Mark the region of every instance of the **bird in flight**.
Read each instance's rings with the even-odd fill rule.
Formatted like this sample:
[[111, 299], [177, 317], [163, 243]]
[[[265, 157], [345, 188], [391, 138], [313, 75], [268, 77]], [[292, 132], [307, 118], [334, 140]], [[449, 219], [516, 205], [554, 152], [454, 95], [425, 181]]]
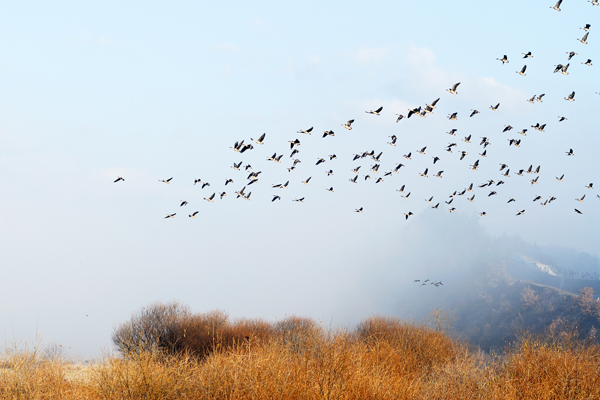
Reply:
[[452, 94], [457, 94], [457, 88], [460, 84], [460, 82], [459, 82], [455, 84], [450, 88], [445, 90]]
[[174, 218], [176, 214], [177, 213], [172, 213], [174, 214], [168, 214], [165, 218], [164, 216], [165, 220], [167, 218]]
[[124, 177], [123, 179], [121, 176], [117, 176], [119, 177], [113, 182], [116, 183], [120, 181], [124, 181]]
[[551, 8], [555, 10], [560, 12], [561, 11], [560, 6], [562, 2], [562, 0], [558, 0], [558, 1], [555, 5], [555, 6], [549, 8]]
[[502, 64], [509, 63], [509, 61], [507, 57], [507, 55], [504, 55], [502, 59], [498, 58], [495, 59], [498, 60], [502, 62]]
[[517, 71], [515, 72], [522, 76], [526, 76], [525, 72], [527, 67], [525, 64], [520, 71]]
[[199, 211], [197, 211], [193, 212], [193, 213], [189, 215], [189, 217], [194, 218], [195, 218]]
[[164, 180], [160, 180], [158, 181], [163, 182], [169, 184], [170, 182], [173, 178], [172, 176], [171, 178]]
[[379, 107], [379, 108], [375, 110], [365, 111], [367, 113], [375, 115], [380, 115], [380, 113], [383, 109], [383, 107]]
[[350, 119], [352, 120], [348, 120], [346, 124], [342, 124], [343, 127], [349, 130], [352, 130], [351, 124], [354, 122], [354, 119]]

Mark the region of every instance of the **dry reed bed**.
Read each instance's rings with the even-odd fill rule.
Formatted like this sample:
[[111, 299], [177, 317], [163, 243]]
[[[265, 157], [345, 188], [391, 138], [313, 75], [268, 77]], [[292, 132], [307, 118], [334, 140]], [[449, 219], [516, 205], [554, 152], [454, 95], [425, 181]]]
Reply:
[[244, 334], [252, 333], [247, 320], [236, 327], [235, 323], [228, 323], [229, 334], [220, 335], [216, 332], [209, 352], [201, 356], [180, 352], [174, 355], [158, 351], [133, 351], [121, 356], [108, 356], [85, 370], [85, 379], [72, 372], [69, 365], [59, 360], [43, 360], [35, 351], [6, 351], [0, 374], [0, 398], [5, 399], [137, 399], [364, 399], [600, 399], [600, 349], [597, 345], [577, 340], [572, 334], [557, 338], [525, 337], [505, 354], [494, 358], [480, 356], [444, 334], [419, 325], [381, 317], [375, 317], [362, 322], [354, 331], [321, 329], [317, 324], [308, 324], [299, 329], [272, 329], [269, 334], [265, 324], [258, 324], [261, 334], [232, 340], [231, 332], [239, 328]]

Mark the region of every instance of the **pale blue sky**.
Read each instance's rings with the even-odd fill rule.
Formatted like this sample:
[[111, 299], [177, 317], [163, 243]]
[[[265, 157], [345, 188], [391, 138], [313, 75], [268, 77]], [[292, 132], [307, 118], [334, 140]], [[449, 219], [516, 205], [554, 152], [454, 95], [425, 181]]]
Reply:
[[[554, 1], [460, 1], [396, 2], [218, 2], [13, 2], [0, 6], [0, 264], [0, 327], [6, 338], [33, 336], [37, 324], [45, 339], [71, 347], [73, 354], [94, 355], [109, 342], [111, 328], [149, 301], [178, 299], [199, 312], [221, 307], [233, 316], [273, 318], [295, 313], [347, 324], [381, 310], [361, 282], [376, 275], [384, 288], [391, 264], [411, 280], [416, 268], [394, 258], [420, 245], [432, 253], [436, 243], [422, 243], [403, 249], [404, 227], [430, 220], [430, 212], [449, 214], [443, 202], [451, 192], [492, 179], [507, 181], [488, 199], [489, 188], [475, 190], [476, 200], [454, 199], [456, 223], [488, 213], [477, 223], [491, 237], [506, 234], [543, 245], [559, 245], [598, 255], [600, 204], [597, 191], [583, 187], [593, 181], [599, 188], [597, 114], [600, 105], [598, 67], [581, 65], [588, 57], [599, 64], [600, 9], [582, 0], [565, 0], [560, 13], [550, 9]], [[367, 158], [352, 163], [352, 154], [368, 150], [383, 151], [379, 176], [401, 162], [408, 166], [379, 184], [361, 178], [375, 162]], [[249, 202], [234, 198], [248, 174], [229, 168], [240, 160], [263, 172]], [[441, 98], [434, 115], [395, 122], [395, 114], [432, 101]], [[266, 131], [265, 144], [241, 155], [228, 148], [237, 140], [256, 138]], [[301, 140], [298, 168], [291, 173], [288, 142], [296, 138]], [[542, 168], [538, 186], [529, 184], [534, 175], [517, 176], [513, 173], [532, 164]], [[552, 73], [555, 64], [567, 62], [567, 50], [579, 53], [571, 62], [568, 76]], [[470, 153], [463, 161], [443, 149], [451, 141]], [[490, 137], [487, 159], [478, 156], [480, 136]], [[537, 194], [559, 199], [545, 208], [531, 201]], [[225, 189], [229, 196], [212, 204], [201, 199]], [[453, 219], [442, 215], [439, 228], [453, 235]], [[579, 42], [585, 23], [592, 24], [587, 46]], [[316, 167], [316, 159], [334, 153], [339, 158]], [[265, 161], [273, 152], [284, 155], [282, 165]], [[356, 165], [362, 165], [357, 185], [348, 182]], [[529, 104], [525, 99], [545, 92], [544, 103]], [[498, 163], [509, 164], [511, 178], [500, 176]], [[412, 196], [404, 200], [396, 190], [405, 183]], [[508, 147], [508, 138], [523, 138], [521, 148]], [[290, 179], [289, 189], [277, 191], [270, 186]], [[192, 184], [197, 177], [212, 184], [204, 190]], [[432, 211], [424, 199], [432, 196], [441, 209]], [[548, 124], [543, 134], [529, 127], [537, 122]], [[381, 116], [365, 115], [365, 111], [385, 106]], [[339, 126], [352, 118], [356, 120], [352, 132]], [[399, 137], [396, 148], [386, 144], [393, 133]], [[479, 172], [467, 169], [478, 157], [481, 164]], [[333, 128], [337, 136], [322, 139], [322, 132]], [[445, 90], [460, 81], [456, 97]], [[511, 63], [503, 65], [495, 59], [507, 54]], [[314, 126], [311, 137], [295, 132]], [[448, 121], [446, 115], [458, 111], [459, 121]], [[521, 52], [533, 51], [534, 59], [523, 60]], [[576, 90], [575, 103], [562, 99]], [[527, 63], [526, 77], [514, 73]], [[416, 214], [413, 221], [404, 221], [408, 210]], [[282, 201], [271, 203], [272, 194], [281, 194]], [[429, 166], [430, 178], [417, 175]], [[422, 146], [429, 146], [425, 156], [416, 153]], [[178, 218], [164, 220], [164, 216], [175, 211]], [[430, 176], [444, 169], [443, 180]], [[470, 109], [478, 109], [481, 113], [469, 119]], [[170, 186], [157, 182], [173, 176]], [[225, 178], [234, 178], [234, 184], [224, 187]], [[312, 175], [310, 187], [299, 183]], [[443, 159], [433, 167], [433, 154]], [[507, 123], [516, 129], [502, 134]], [[472, 144], [460, 141], [471, 133]], [[200, 210], [195, 221], [186, 215]], [[498, 113], [488, 107], [501, 102]], [[455, 138], [445, 133], [457, 127]], [[290, 201], [305, 196], [304, 204]], [[564, 155], [572, 147], [576, 157]], [[569, 119], [558, 124], [558, 114]], [[525, 138], [516, 132], [528, 128]], [[401, 156], [413, 152], [410, 162]], [[180, 209], [179, 200], [191, 203]], [[112, 183], [120, 175], [126, 182]], [[574, 200], [586, 194], [583, 204]], [[554, 179], [564, 173], [564, 183]]]

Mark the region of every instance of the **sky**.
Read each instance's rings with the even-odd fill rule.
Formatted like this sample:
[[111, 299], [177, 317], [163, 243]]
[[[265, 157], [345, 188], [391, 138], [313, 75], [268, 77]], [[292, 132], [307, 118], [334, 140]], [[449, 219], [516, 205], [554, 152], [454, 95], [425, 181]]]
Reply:
[[[600, 146], [596, 115], [600, 102], [598, 35], [600, 9], [583, 0], [564, 0], [561, 12], [551, 9], [554, 1], [452, 2], [433, 0], [424, 4], [405, 1], [311, 1], [289, 4], [275, 1], [202, 3], [193, 1], [13, 2], [0, 5], [0, 326], [6, 342], [35, 339], [61, 344], [74, 356], [90, 357], [110, 348], [111, 330], [150, 302], [178, 300], [199, 312], [221, 309], [236, 317], [275, 319], [295, 314], [349, 326], [374, 313], [399, 313], [419, 302], [418, 293], [402, 305], [382, 300], [394, 285], [420, 277], [425, 253], [429, 263], [475, 259], [491, 238], [507, 235], [540, 245], [556, 245], [599, 256], [600, 189], [584, 187], [591, 182], [599, 187], [597, 150]], [[258, 182], [246, 188], [250, 202], [234, 196], [247, 182], [248, 172], [230, 168], [239, 161], [262, 173]], [[438, 99], [434, 114], [396, 121], [396, 115]], [[376, 162], [367, 157], [353, 161], [353, 155], [373, 150], [382, 153], [378, 174], [369, 170]], [[300, 139], [297, 168], [291, 172], [290, 140]], [[530, 165], [541, 166], [538, 184], [531, 184], [534, 174], [515, 175]], [[240, 155], [230, 148], [241, 139], [255, 147]], [[463, 190], [472, 182], [475, 189], [445, 205], [450, 193]], [[570, 63], [569, 74], [553, 73], [554, 65]], [[580, 42], [585, 24], [592, 24], [587, 45]], [[481, 157], [480, 137], [488, 137], [487, 157]], [[542, 208], [535, 196], [558, 199]], [[501, 176], [500, 163], [510, 166], [510, 177]], [[543, 102], [528, 103], [527, 98], [544, 93]], [[281, 164], [266, 160], [274, 153], [283, 155]], [[399, 163], [404, 164], [398, 174], [383, 176]], [[477, 188], [490, 179], [505, 185]], [[508, 146], [508, 139], [522, 139], [521, 147]], [[545, 133], [532, 129], [535, 123], [546, 124]], [[266, 132], [264, 145], [250, 142]], [[459, 81], [458, 95], [445, 91]], [[360, 164], [357, 184], [348, 182]], [[448, 143], [458, 143], [451, 154], [444, 150]], [[365, 113], [383, 106], [381, 116]], [[297, 131], [315, 127], [310, 137]], [[351, 131], [340, 126], [354, 118]], [[288, 189], [271, 188], [289, 180]], [[321, 137], [325, 130], [334, 130], [335, 136]], [[563, 99], [575, 90], [574, 103]], [[203, 190], [194, 180], [211, 183]], [[527, 64], [526, 77], [516, 74]], [[468, 169], [479, 158], [479, 170]], [[214, 203], [203, 200], [217, 192]], [[569, 62], [566, 52], [578, 52]], [[469, 153], [459, 161], [459, 149]], [[498, 62], [506, 53], [510, 63]], [[446, 118], [457, 111], [457, 121]], [[443, 169], [443, 179], [432, 176]], [[387, 144], [396, 135], [396, 147]], [[419, 175], [428, 167], [428, 179]], [[415, 152], [427, 145], [425, 155]], [[168, 185], [159, 181], [174, 177]]]

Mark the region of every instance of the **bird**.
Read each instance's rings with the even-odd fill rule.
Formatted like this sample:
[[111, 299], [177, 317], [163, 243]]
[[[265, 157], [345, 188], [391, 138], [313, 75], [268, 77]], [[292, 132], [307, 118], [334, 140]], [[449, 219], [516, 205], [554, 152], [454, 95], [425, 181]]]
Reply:
[[226, 192], [222, 192], [219, 194], [220, 198], [221, 199], [222, 199], [226, 196]]
[[574, 153], [572, 147], [567, 153], [566, 151], [567, 156], [574, 156]]
[[518, 211], [516, 215], [518, 216], [524, 214], [525, 210], [520, 210], [522, 211]]
[[428, 174], [428, 169], [427, 167], [423, 173], [420, 173], [420, 175], [424, 177], [428, 177], [427, 172]]
[[448, 211], [452, 213], [456, 211], [456, 208], [453, 207], [448, 210]]
[[293, 201], [298, 202], [302, 202], [304, 201], [304, 197], [301, 198], [293, 199]]
[[438, 171], [438, 172], [435, 176], [435, 177], [442, 178], [442, 173], [445, 171]]
[[549, 7], [560, 12], [561, 11], [560, 6], [562, 2], [562, 0], [558, 0], [554, 7]]
[[244, 141], [243, 139], [241, 142], [238, 142], [236, 141], [233, 147], [229, 147], [232, 149], [237, 152], [241, 152], [241, 149], [243, 145]]
[[585, 186], [585, 188], [592, 189], [593, 189], [593, 183], [589, 183], [589, 185]]
[[452, 129], [448, 132], [447, 133], [451, 135], [456, 136], [456, 133], [457, 129]]
[[507, 202], [508, 203], [515, 202], [516, 200], [515, 199], [511, 197]]
[[425, 199], [425, 200], [427, 203], [431, 203], [433, 198], [433, 197], [432, 195], [429, 199]]
[[452, 94], [457, 94], [457, 88], [460, 84], [460, 82], [459, 82], [455, 84], [450, 88], [445, 90]]
[[497, 111], [500, 105], [500, 103], [497, 103], [495, 106], [491, 105], [490, 107], [493, 111]]
[[210, 197], [206, 198], [203, 199], [206, 200], [209, 202], [213, 202], [214, 196], [215, 198], [215, 193], [213, 193]]
[[396, 123], [403, 119], [404, 117], [405, 119], [405, 116], [400, 114], [396, 114], [398, 117], [396, 121]]
[[348, 180], [353, 183], [357, 183], [357, 181], [358, 175], [355, 175], [355, 177], [350, 179]]
[[194, 185], [198, 184], [196, 183], [201, 183], [201, 179], [195, 179], [194, 181]]
[[586, 196], [585, 194], [580, 198], [575, 199], [580, 202], [583, 202]]
[[436, 109], [436, 105], [440, 99], [441, 98], [438, 98], [431, 103], [432, 104], [427, 104], [426, 106], [427, 108]]
[[311, 180], [311, 177], [308, 178], [304, 181], [302, 181], [303, 184], [308, 185], [309, 185], [309, 181]]
[[334, 191], [333, 187], [331, 187], [327, 189], [326, 190], [333, 193]]
[[440, 158], [436, 156], [431, 157], [433, 158], [433, 164], [435, 164], [438, 160], [439, 162]]
[[591, 27], [591, 25], [589, 24], [587, 24], [583, 27], [579, 29], [583, 29], [585, 31], [589, 31]]
[[534, 96], [527, 100], [529, 102], [533, 104], [536, 99], [536, 95], [534, 95]]
[[174, 218], [176, 214], [177, 213], [172, 213], [174, 214], [168, 214], [165, 218], [164, 216], [165, 220], [167, 218]]
[[296, 133], [303, 133], [309, 135], [311, 135], [311, 133], [313, 129], [313, 127], [310, 128], [305, 130], [301, 130]]
[[537, 96], [536, 100], [539, 102], [543, 102], [542, 98], [546, 95], [544, 94], [540, 94], [542, 95]]
[[410, 160], [411, 158], [411, 154], [413, 153], [409, 152], [407, 155], [403, 155], [403, 157]]
[[574, 91], [566, 97], [564, 97], [564, 99], [572, 102], [574, 101], [575, 91]]
[[557, 180], [560, 182], [562, 182], [564, 177], [564, 175], [563, 173], [560, 177], [556, 177], [556, 181]]
[[281, 197], [277, 195], [274, 195], [273, 199], [270, 201], [273, 202], [276, 200], [281, 200]]
[[455, 112], [453, 113], [448, 115], [448, 119], [451, 120], [457, 120], [457, 112]]
[[381, 110], [382, 112], [383, 107], [379, 107], [378, 109], [374, 110], [366, 111], [366, 113], [377, 115], [380, 115]]
[[478, 214], [481, 216], [486, 216], [487, 215], [485, 211], [482, 212]]
[[408, 199], [411, 194], [411, 192], [410, 192], [407, 194], [402, 196], [403, 198]]
[[318, 165], [322, 163], [326, 162], [326, 160], [322, 158], [319, 158], [316, 164], [314, 165]]
[[355, 209], [355, 212], [362, 213], [363, 211], [363, 207], [359, 207], [361, 208]]
[[409, 217], [414, 215], [413, 214], [413, 213], [409, 211], [408, 213], [404, 213], [406, 221], [407, 220], [408, 220]]
[[464, 141], [466, 143], [471, 143], [470, 140], [472, 135], [470, 135], [461, 140]]
[[571, 60], [573, 56], [574, 57], [576, 55], [578, 55], [578, 53], [572, 51], [570, 52], [566, 52], [567, 55], [568, 53], [568, 60]]
[[590, 32], [586, 32], [582, 38], [577, 40], [581, 41], [580, 42], [584, 44], [588, 44], [587, 40], [589, 33]]
[[427, 146], [426, 146], [421, 149], [416, 151], [419, 153], [424, 155], [425, 153], [425, 149], [426, 151]]
[[288, 141], [290, 144], [290, 149], [293, 149], [295, 145], [296, 146], [299, 146], [301, 144], [299, 140], [300, 139], [294, 139], [296, 140]]
[[537, 195], [536, 196], [533, 200], [533, 202], [540, 200], [542, 197], [543, 196]]
[[579, 210], [575, 208], [574, 211], [579, 214], [581, 214], [583, 213]]
[[245, 196], [244, 195], [244, 191], [246, 188], [246, 187], [245, 185], [242, 189], [234, 193], [238, 194], [237, 195], [237, 198]]
[[555, 64], [555, 68], [553, 72], [554, 73], [556, 73], [562, 70], [564, 66], [561, 64], [557, 64], [556, 66]]
[[352, 130], [351, 124], [354, 122], [354, 119], [350, 119], [352, 120], [348, 120], [346, 124], [342, 124], [342, 126], [348, 130]]
[[225, 184], [225, 186], [230, 183], [233, 183], [234, 182], [233, 179], [226, 179]]
[[124, 177], [123, 179], [121, 176], [117, 176], [119, 177], [115, 180], [114, 179], [114, 183], [116, 183], [120, 181], [124, 181]]
[[473, 117], [475, 115], [481, 113], [477, 110], [473, 109], [471, 110], [472, 112], [470, 115], [470, 117]]
[[559, 120], [558, 122], [563, 122], [561, 121], [567, 120], [567, 118], [563, 116], [558, 116]]
[[523, 57], [524, 59], [529, 58], [533, 58], [532, 52], [531, 51], [526, 53], [521, 53], [525, 56]]
[[210, 183], [206, 182], [204, 182], [201, 187], [201, 189], [203, 189], [208, 186], [210, 186]]
[[264, 144], [264, 140], [266, 135], [266, 133], [264, 133], [256, 140], [251, 138], [251, 140], [258, 144], [262, 145]]
[[599, 6], [600, 4], [600, 2], [597, 0], [588, 0], [588, 2], [590, 2], [593, 6], [596, 5], [594, 6]]
[[515, 72], [522, 76], [526, 76], [525, 72], [527, 67], [525, 64], [520, 71], [517, 71]]
[[180, 207], [184, 206], [188, 204], [188, 202], [184, 200], [182, 200], [180, 206]]
[[587, 59], [587, 61], [586, 62], [582, 62], [582, 64], [590, 66], [592, 66], [592, 61], [591, 59]]
[[165, 182], [163, 183], [169, 184], [170, 182], [173, 178], [172, 176], [171, 178], [164, 180], [158, 180], [161, 182]]
[[328, 136], [333, 136], [331, 137], [335, 136], [334, 131], [330, 130], [329, 131], [325, 131], [323, 135], [323, 139], [324, 138]]
[[231, 168], [235, 169], [233, 170], [238, 170], [239, 172], [242, 162], [241, 160], [240, 162], [236, 164], [234, 161], [232, 168], [231, 166]]
[[200, 211], [197, 211], [193, 212], [193, 213], [189, 215], [189, 217], [193, 218], [197, 217], [196, 216], [199, 212]]
[[502, 59], [498, 58], [495, 59], [498, 60], [502, 62], [502, 64], [509, 63], [509, 61], [507, 57], [507, 55], [504, 55]]
[[437, 205], [430, 207], [434, 209], [438, 209], [439, 205], [439, 203], [435, 204]]

